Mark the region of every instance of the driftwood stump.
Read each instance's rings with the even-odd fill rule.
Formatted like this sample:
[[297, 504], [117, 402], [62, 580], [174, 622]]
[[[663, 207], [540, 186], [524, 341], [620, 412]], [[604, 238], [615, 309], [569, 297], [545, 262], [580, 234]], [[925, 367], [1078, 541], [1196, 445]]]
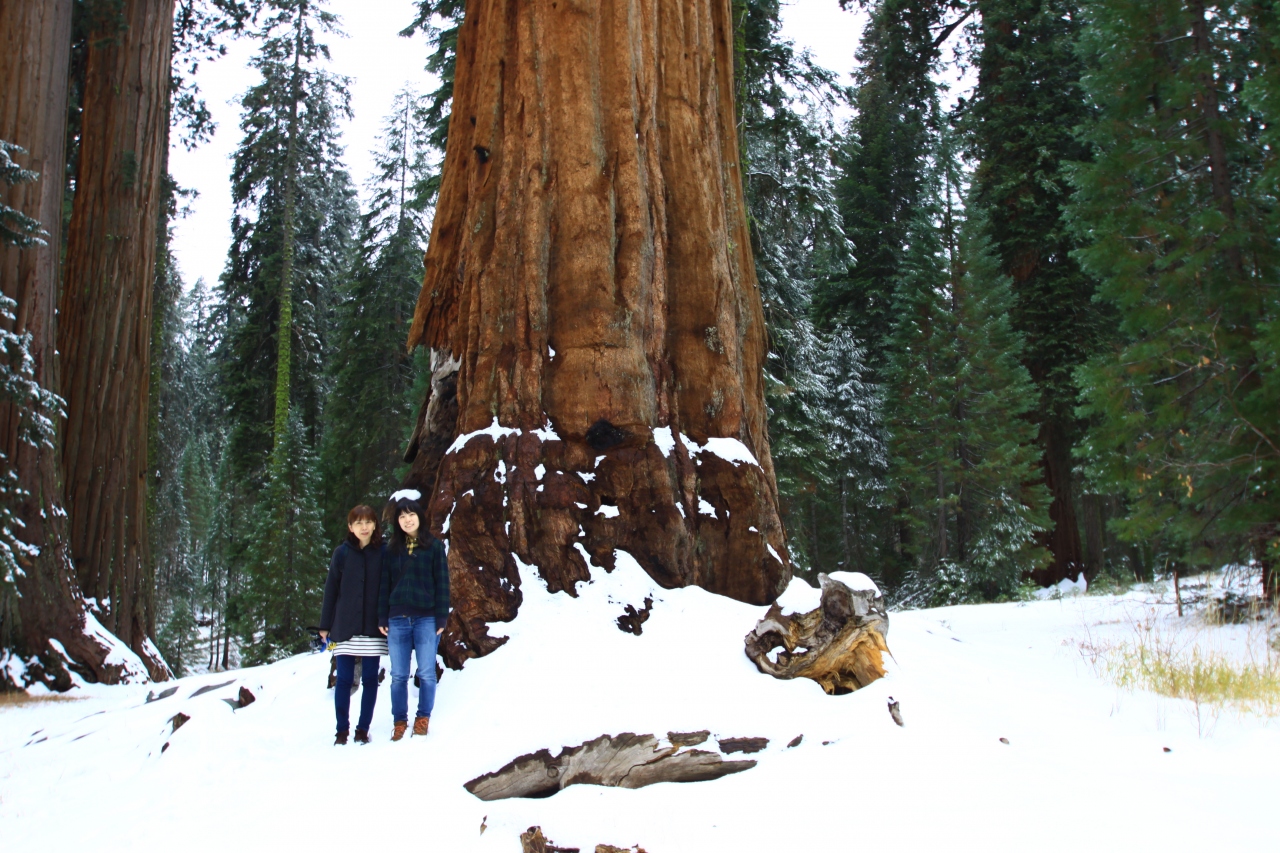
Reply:
[[803, 614], [784, 614], [776, 603], [745, 638], [745, 652], [762, 672], [784, 680], [803, 676], [818, 682], [827, 694], [840, 695], [867, 685], [885, 674], [882, 653], [887, 651], [888, 618], [882, 595], [872, 586], [855, 589], [824, 574], [819, 574], [822, 601], [817, 609]]

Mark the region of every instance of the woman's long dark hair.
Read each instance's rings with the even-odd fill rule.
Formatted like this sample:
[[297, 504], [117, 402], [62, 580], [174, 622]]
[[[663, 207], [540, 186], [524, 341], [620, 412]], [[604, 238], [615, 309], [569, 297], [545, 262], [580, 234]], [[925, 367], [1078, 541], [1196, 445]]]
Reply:
[[418, 501], [407, 498], [400, 498], [390, 503], [389, 510], [391, 529], [391, 549], [398, 553], [407, 553], [406, 535], [400, 526], [398, 520], [401, 515], [407, 512], [412, 512], [416, 514], [419, 520], [419, 529], [416, 537], [420, 542], [426, 540], [430, 535], [422, 509]]
[[[383, 540], [381, 526], [378, 522], [377, 516], [373, 508], [367, 505], [361, 504], [351, 509], [348, 514], [347, 519], [348, 528], [360, 519], [374, 522], [374, 527], [369, 546], [374, 547], [381, 547]], [[349, 529], [345, 541], [352, 547], [358, 550], [362, 547], [357, 536]]]

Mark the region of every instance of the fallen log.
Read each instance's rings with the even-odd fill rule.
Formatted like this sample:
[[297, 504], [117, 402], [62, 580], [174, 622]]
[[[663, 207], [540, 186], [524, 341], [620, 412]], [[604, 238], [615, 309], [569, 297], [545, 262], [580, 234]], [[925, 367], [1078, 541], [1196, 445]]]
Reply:
[[[707, 781], [753, 768], [756, 760], [726, 760], [720, 752], [703, 749], [686, 748], [688, 734], [663, 744], [652, 734], [623, 733], [615, 736], [604, 735], [574, 747], [563, 748], [555, 757], [546, 749], [518, 757], [500, 769], [471, 780], [463, 786], [479, 799], [487, 801], [510, 798], [547, 798], [572, 784], [586, 784], [634, 789], [661, 782], [684, 782]], [[750, 742], [754, 753], [768, 744], [765, 738], [737, 738], [735, 742]]]
[[821, 599], [819, 607], [807, 613], [786, 614], [775, 603], [745, 638], [745, 652], [761, 672], [782, 679], [804, 677], [817, 681], [828, 694], [837, 695], [848, 693], [870, 684], [885, 674], [882, 653], [887, 652], [888, 617], [882, 596], [872, 583], [858, 584], [856, 589], [826, 574], [819, 574]]

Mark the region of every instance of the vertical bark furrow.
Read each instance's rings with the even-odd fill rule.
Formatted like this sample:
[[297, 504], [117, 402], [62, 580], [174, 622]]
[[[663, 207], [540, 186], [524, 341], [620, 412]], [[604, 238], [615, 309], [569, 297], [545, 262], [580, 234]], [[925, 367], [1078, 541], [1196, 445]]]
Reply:
[[[433, 526], [447, 529], [457, 611], [445, 652], [452, 665], [496, 647], [486, 624], [514, 618], [521, 601], [517, 560], [536, 567], [550, 589], [568, 591], [590, 575], [579, 544], [597, 565], [612, 569], [614, 548], [628, 551], [663, 586], [695, 584], [754, 603], [773, 600], [789, 578], [767, 439], [763, 398], [764, 329], [745, 220], [733, 106], [731, 33], [728, 0], [622, 0], [593, 4], [470, 0], [460, 37], [443, 181], [409, 343], [450, 350], [458, 360], [456, 436], [484, 429], [494, 422], [516, 432], [467, 440], [454, 453], [418, 455], [409, 482], [430, 493]], [[705, 448], [708, 438], [737, 439], [757, 462], [725, 460]]]

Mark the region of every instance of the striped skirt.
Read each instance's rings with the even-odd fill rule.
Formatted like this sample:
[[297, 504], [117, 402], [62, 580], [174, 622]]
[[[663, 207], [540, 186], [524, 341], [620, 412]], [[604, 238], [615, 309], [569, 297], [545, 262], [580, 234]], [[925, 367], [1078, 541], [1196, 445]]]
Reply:
[[375, 657], [388, 654], [388, 647], [386, 638], [381, 636], [377, 637], [356, 635], [345, 641], [338, 643], [330, 643], [327, 649], [336, 655], [348, 655], [362, 657]]

